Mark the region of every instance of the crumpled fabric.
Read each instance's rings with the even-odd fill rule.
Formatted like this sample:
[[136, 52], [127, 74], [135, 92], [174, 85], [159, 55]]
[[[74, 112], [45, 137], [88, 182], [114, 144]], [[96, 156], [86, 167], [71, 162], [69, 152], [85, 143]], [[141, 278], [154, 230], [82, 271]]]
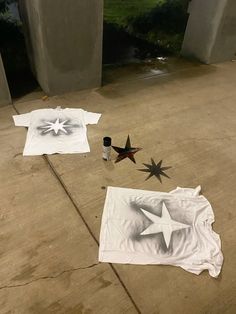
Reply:
[[[168, 193], [113, 187], [108, 187], [103, 213], [100, 236], [99, 257], [100, 262], [131, 264], [140, 264], [144, 265], [153, 264], [157, 264], [178, 266], [189, 272], [199, 275], [202, 271], [208, 270], [211, 277], [218, 277], [222, 268], [223, 260], [223, 255], [221, 251], [221, 241], [219, 235], [213, 231], [212, 226], [215, 218], [212, 207], [206, 198], [200, 194], [201, 186], [194, 189], [190, 188], [182, 188], [178, 187], [174, 190]], [[172, 220], [178, 223], [186, 225], [186, 227], [182, 229], [170, 232], [171, 237], [168, 244], [165, 240], [165, 234], [162, 232], [151, 234], [141, 234], [154, 222], [144, 214], [149, 213], [160, 218], [161, 223], [163, 204], [164, 203]]]

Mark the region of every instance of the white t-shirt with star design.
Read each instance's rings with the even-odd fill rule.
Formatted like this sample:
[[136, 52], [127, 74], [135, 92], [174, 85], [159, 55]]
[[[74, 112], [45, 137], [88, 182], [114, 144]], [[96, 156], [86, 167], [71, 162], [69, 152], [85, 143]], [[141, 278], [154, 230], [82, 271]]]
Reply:
[[221, 243], [219, 235], [214, 232], [211, 225], [214, 221], [214, 214], [211, 205], [204, 196], [199, 194], [200, 186], [195, 189], [185, 188], [179, 188], [169, 193], [112, 187], [108, 187], [103, 213], [100, 236], [99, 257], [100, 262], [131, 264], [158, 264], [179, 266], [187, 271], [198, 275], [206, 269], [212, 277], [217, 277], [220, 273], [223, 261], [223, 255], [221, 251]]
[[102, 114], [89, 112], [82, 109], [70, 108], [61, 109], [60, 107], [55, 109], [43, 109], [35, 110], [26, 114], [16, 115], [13, 116], [14, 122], [16, 126], [21, 126], [28, 127], [28, 131], [25, 146], [23, 153], [24, 156], [38, 155], [60, 153], [60, 154], [81, 153], [85, 153], [90, 151], [89, 144], [87, 138], [87, 124], [97, 124], [101, 115]]

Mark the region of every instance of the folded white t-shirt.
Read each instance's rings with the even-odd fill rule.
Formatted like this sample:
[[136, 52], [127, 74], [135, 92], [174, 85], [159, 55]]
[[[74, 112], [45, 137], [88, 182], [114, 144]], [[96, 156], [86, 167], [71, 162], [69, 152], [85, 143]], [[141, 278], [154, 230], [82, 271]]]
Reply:
[[56, 109], [40, 109], [24, 114], [18, 115], [14, 115], [13, 118], [16, 126], [21, 126], [28, 127], [26, 142], [23, 154], [24, 156], [31, 155], [37, 155], [59, 153], [63, 154], [68, 153], [85, 153], [90, 151], [90, 150], [87, 138], [87, 130], [86, 125], [91, 124], [97, 124], [101, 114], [84, 111], [83, 109], [69, 108], [62, 109], [57, 107]]
[[100, 262], [137, 264], [159, 264], [179, 266], [188, 271], [195, 274], [199, 274], [204, 270], [208, 270], [211, 277], [217, 277], [220, 273], [223, 261], [223, 256], [221, 250], [221, 242], [219, 236], [212, 229], [212, 224], [214, 221], [214, 214], [211, 205], [204, 196], [199, 195], [200, 187], [193, 189], [187, 189], [179, 188], [169, 193], [156, 192], [122, 188], [108, 187], [102, 220], [100, 236], [99, 259]]

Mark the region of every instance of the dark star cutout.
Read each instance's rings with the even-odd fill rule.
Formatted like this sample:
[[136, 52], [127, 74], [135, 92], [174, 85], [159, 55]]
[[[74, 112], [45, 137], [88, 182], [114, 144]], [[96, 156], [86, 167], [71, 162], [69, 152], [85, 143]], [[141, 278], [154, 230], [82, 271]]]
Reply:
[[154, 176], [162, 183], [161, 175], [166, 177], [169, 178], [170, 178], [164, 171], [173, 167], [162, 167], [162, 160], [157, 163], [159, 164], [156, 164], [154, 160], [151, 157], [151, 163], [153, 164], [147, 164], [143, 163], [143, 165], [147, 167], [149, 169], [137, 169], [140, 171], [146, 172], [150, 172], [149, 176], [147, 177], [145, 181]]
[[115, 163], [116, 163], [126, 158], [126, 157], [128, 158], [135, 163], [136, 163], [134, 156], [134, 154], [141, 150], [143, 148], [135, 148], [131, 147], [131, 144], [129, 134], [126, 143], [125, 148], [115, 147], [117, 146], [112, 146], [113, 149], [119, 154], [116, 159]]

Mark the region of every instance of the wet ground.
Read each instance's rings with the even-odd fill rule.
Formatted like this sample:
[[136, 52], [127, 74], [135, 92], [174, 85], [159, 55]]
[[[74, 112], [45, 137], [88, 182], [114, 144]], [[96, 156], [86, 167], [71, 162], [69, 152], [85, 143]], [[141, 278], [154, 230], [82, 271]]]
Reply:
[[192, 61], [179, 57], [161, 57], [151, 58], [143, 60], [135, 59], [133, 57], [132, 62], [125, 64], [103, 65], [103, 85], [111, 83], [116, 83], [126, 81], [142, 79], [147, 79], [151, 77], [156, 76], [164, 75], [178, 71], [183, 71], [191, 67], [200, 67], [201, 63]]
[[117, 25], [104, 22], [103, 51], [103, 85], [124, 81], [147, 78], [157, 75], [163, 75], [177, 71], [181, 71], [194, 66], [199, 66], [198, 62], [189, 61], [180, 57], [180, 52], [176, 51], [175, 55], [172, 54], [167, 50], [162, 47], [140, 38], [122, 28]]

